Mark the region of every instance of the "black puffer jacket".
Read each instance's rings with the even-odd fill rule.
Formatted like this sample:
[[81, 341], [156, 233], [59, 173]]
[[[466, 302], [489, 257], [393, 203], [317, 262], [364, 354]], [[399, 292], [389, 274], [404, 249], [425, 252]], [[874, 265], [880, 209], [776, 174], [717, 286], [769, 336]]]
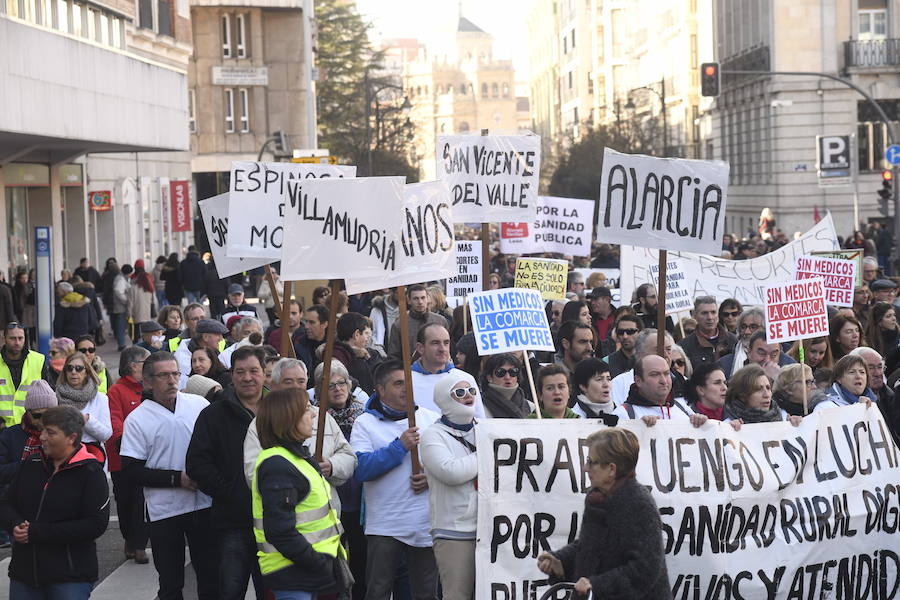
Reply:
[[197, 252], [189, 252], [185, 260], [180, 263], [179, 268], [179, 275], [184, 290], [188, 290], [192, 292], [200, 292], [204, 290], [205, 278], [207, 267]]
[[636, 481], [635, 477], [628, 477], [621, 486], [602, 502], [596, 502], [596, 491], [587, 496], [578, 540], [552, 553], [562, 562], [566, 581], [575, 582], [583, 576], [590, 580], [594, 597], [612, 600], [671, 600], [672, 594], [669, 585], [662, 538], [662, 526], [657, 507], [650, 493]]
[[95, 582], [99, 576], [95, 540], [105, 532], [109, 518], [109, 496], [106, 478], [99, 463], [83, 446], [54, 473], [54, 466], [40, 455], [33, 455], [24, 462], [0, 502], [0, 525], [8, 531], [24, 521], [30, 521], [28, 544], [13, 543], [12, 556], [9, 569], [10, 578], [34, 586], [56, 583]]

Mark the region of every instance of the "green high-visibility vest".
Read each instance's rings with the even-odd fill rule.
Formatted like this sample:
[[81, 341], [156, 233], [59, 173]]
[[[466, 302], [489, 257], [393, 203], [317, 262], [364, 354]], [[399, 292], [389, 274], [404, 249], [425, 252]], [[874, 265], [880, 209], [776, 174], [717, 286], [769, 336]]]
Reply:
[[108, 389], [108, 384], [107, 371], [108, 370], [104, 369], [98, 373], [99, 381], [98, 392], [105, 394]]
[[8, 427], [19, 424], [25, 412], [25, 401], [27, 392], [33, 382], [41, 379], [45, 356], [37, 352], [28, 351], [23, 365], [20, 384], [17, 390], [14, 386], [10, 370], [7, 364], [0, 357], [0, 416]]
[[257, 486], [258, 472], [260, 465], [267, 459], [274, 456], [281, 456], [294, 466], [310, 483], [310, 492], [295, 508], [297, 530], [316, 551], [334, 557], [340, 556], [346, 558], [347, 554], [340, 542], [340, 537], [343, 532], [337, 513], [331, 506], [330, 502], [332, 494], [331, 486], [309, 462], [295, 455], [283, 447], [272, 447], [261, 452], [255, 465], [252, 489], [252, 510], [254, 535], [258, 550], [257, 555], [261, 573], [265, 575], [293, 565], [291, 561], [284, 557], [274, 546], [267, 542], [263, 526], [263, 510], [262, 499]]

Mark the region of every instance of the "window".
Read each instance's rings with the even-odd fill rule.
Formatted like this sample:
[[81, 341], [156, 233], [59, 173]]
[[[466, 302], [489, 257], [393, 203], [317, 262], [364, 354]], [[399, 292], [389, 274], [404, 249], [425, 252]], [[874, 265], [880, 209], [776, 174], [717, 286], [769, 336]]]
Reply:
[[139, 14], [139, 27], [145, 29], [153, 30], [153, 13], [152, 0], [139, 0], [139, 8], [138, 6]]
[[858, 36], [861, 41], [878, 40], [882, 40], [886, 38], [887, 34], [887, 13], [886, 9], [874, 9], [870, 10], [861, 10], [858, 12], [859, 32]]
[[226, 13], [222, 15], [221, 19], [222, 37], [222, 54], [223, 58], [232, 58], [231, 39], [231, 34], [230, 15]]
[[224, 91], [225, 107], [224, 105], [225, 123], [225, 133], [232, 133], [235, 131], [234, 112], [234, 105], [233, 90], [226, 88]]
[[509, 95], [509, 84], [507, 83], [503, 83], [503, 89], [502, 87], [503, 93], [503, 97], [508, 99]]
[[567, 85], [568, 89], [572, 89], [573, 87], [573, 73], [574, 72], [570, 71], [567, 76]]
[[461, 95], [465, 95], [467, 91], [467, 87], [465, 83], [461, 84], [460, 83], [459, 90]]
[[86, 37], [91, 40], [97, 40], [97, 27], [96, 20], [97, 12], [92, 8], [88, 7], [86, 10]]
[[487, 83], [482, 83], [481, 86], [481, 93], [482, 97], [487, 97], [488, 95], [488, 87]]
[[575, 30], [573, 29], [571, 33], [571, 47], [574, 51], [575, 45], [576, 47], [575, 36]]
[[196, 125], [195, 102], [195, 91], [192, 89], [188, 91], [188, 99], [189, 121], [189, 131], [193, 133], [197, 131]]
[[73, 2], [72, 7], [72, 26], [71, 33], [78, 36], [82, 36], [82, 5]]
[[118, 48], [124, 48], [124, 44], [122, 36], [123, 32], [122, 19], [115, 17], [111, 19], [112, 35], [111, 45]]
[[491, 87], [492, 95], [492, 97], [496, 98], [499, 97], [499, 87], [497, 83], [493, 83]]
[[158, 34], [170, 37], [174, 37], [173, 33], [172, 8], [172, 0], [159, 0], [158, 5]]
[[594, 83], [593, 78], [591, 73], [588, 73], [588, 94], [593, 96], [594, 92]]
[[100, 13], [99, 41], [105, 45], [109, 45], [110, 41], [110, 24], [108, 16], [104, 13]]
[[568, 52], [568, 41], [567, 37], [564, 36], [563, 41], [563, 54], [567, 54]]
[[246, 23], [248, 15], [242, 14], [238, 14], [236, 17], [237, 58], [246, 58], [248, 54]]
[[250, 131], [249, 116], [250, 111], [248, 90], [244, 88], [239, 89], [240, 101], [240, 106], [241, 110], [240, 115], [240, 131], [245, 133]]
[[57, 0], [57, 28], [64, 33], [69, 33], [69, 3], [65, 0]]

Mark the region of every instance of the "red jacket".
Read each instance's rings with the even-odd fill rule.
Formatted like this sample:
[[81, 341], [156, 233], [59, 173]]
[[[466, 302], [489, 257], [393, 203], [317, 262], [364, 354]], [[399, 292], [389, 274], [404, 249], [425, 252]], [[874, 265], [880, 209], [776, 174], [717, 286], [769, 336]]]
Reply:
[[116, 472], [121, 470], [121, 461], [119, 453], [125, 418], [142, 402], [141, 394], [143, 390], [142, 383], [135, 381], [131, 376], [127, 375], [120, 378], [107, 392], [113, 434], [106, 442], [105, 445], [108, 457], [108, 468], [110, 472]]

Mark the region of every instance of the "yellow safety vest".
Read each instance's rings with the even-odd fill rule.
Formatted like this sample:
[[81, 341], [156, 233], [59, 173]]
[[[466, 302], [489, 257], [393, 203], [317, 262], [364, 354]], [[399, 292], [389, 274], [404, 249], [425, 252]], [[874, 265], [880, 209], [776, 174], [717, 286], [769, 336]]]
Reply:
[[[179, 337], [168, 339], [169, 351], [173, 353], [177, 350], [183, 340]], [[219, 354], [226, 348], [226, 343], [224, 339], [219, 342], [218, 347]]]
[[254, 535], [258, 550], [257, 555], [261, 573], [265, 575], [293, 565], [291, 561], [286, 558], [272, 545], [267, 542], [263, 526], [263, 510], [262, 499], [257, 486], [257, 475], [259, 467], [266, 459], [275, 456], [281, 456], [290, 462], [310, 482], [310, 493], [295, 507], [296, 519], [296, 529], [312, 546], [315, 551], [334, 557], [339, 556], [346, 558], [347, 554], [340, 542], [340, 537], [343, 532], [337, 513], [331, 506], [330, 502], [332, 493], [331, 486], [311, 464], [282, 447], [272, 447], [261, 452], [255, 465], [252, 489], [252, 511]]
[[45, 359], [45, 355], [29, 350], [23, 365], [20, 384], [17, 390], [14, 386], [10, 370], [7, 364], [0, 357], [0, 416], [8, 427], [19, 424], [25, 412], [25, 401], [27, 392], [32, 382], [41, 379]]
[[103, 369], [98, 375], [100, 381], [98, 387], [98, 392], [105, 394], [108, 389], [107, 370]]

